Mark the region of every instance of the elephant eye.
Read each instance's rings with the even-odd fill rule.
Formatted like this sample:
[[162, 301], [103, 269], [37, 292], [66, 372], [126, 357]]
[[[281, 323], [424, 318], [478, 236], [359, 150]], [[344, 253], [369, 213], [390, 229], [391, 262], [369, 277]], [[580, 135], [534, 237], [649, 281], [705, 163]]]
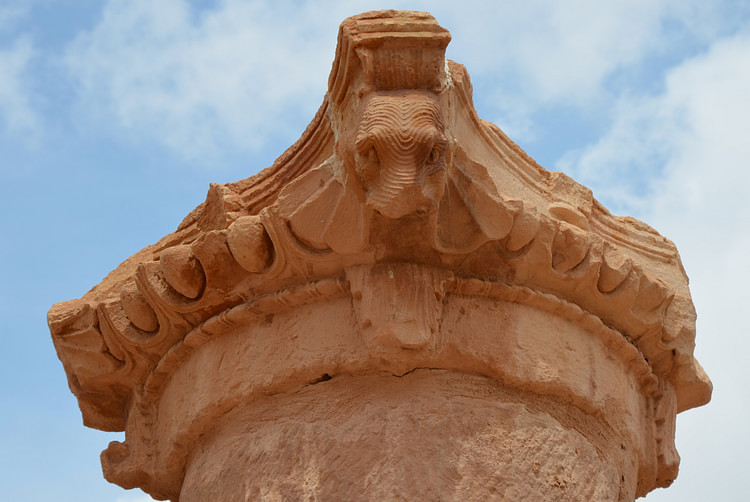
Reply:
[[437, 148], [432, 148], [432, 149], [429, 154], [428, 159], [428, 163], [431, 164], [436, 164], [440, 159], [441, 155], [441, 151]]
[[366, 153], [362, 152], [362, 161], [357, 163], [357, 171], [364, 182], [368, 183], [376, 179], [379, 175], [380, 163], [376, 148], [374, 146], [370, 146], [366, 151]]
[[368, 151], [367, 157], [369, 162], [373, 163], [374, 164], [379, 163], [379, 158], [376, 149], [372, 146]]

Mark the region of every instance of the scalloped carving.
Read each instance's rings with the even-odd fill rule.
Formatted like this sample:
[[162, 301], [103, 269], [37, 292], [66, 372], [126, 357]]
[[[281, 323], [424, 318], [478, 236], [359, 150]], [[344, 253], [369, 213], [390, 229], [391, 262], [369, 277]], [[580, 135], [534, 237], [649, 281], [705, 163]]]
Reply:
[[232, 255], [245, 270], [252, 273], [261, 273], [269, 267], [273, 258], [273, 250], [270, 239], [263, 225], [258, 216], [245, 216], [237, 219], [229, 228], [227, 234], [227, 242]]
[[585, 232], [581, 231], [574, 227], [563, 223], [560, 226], [555, 236], [552, 248], [552, 265], [554, 269], [561, 273], [567, 273], [582, 263], [587, 255], [590, 243], [588, 237]]
[[202, 292], [205, 286], [206, 279], [202, 266], [195, 256], [190, 246], [181, 245], [168, 248], [163, 251], [160, 256], [160, 261], [165, 279], [177, 292], [190, 299], [196, 299]]
[[623, 283], [632, 269], [632, 261], [609, 244], [605, 244], [604, 251], [602, 255], [602, 263], [597, 284], [599, 291], [603, 293], [610, 293]]
[[123, 309], [129, 319], [137, 329], [147, 332], [152, 332], [157, 330], [159, 326], [159, 322], [154, 310], [137, 288], [134, 285], [123, 288], [120, 295]]

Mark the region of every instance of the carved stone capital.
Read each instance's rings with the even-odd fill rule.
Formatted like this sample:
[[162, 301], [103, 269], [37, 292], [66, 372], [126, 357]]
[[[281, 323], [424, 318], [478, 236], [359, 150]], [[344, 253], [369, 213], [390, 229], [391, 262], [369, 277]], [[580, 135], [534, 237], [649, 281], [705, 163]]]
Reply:
[[[673, 430], [676, 413], [708, 402], [712, 386], [694, 357], [695, 315], [686, 276], [674, 245], [643, 222], [610, 214], [587, 189], [561, 173], [543, 170], [494, 125], [477, 118], [469, 78], [463, 66], [443, 58], [450, 36], [428, 13], [380, 11], [352, 17], [342, 23], [328, 91], [321, 108], [301, 138], [267, 169], [235, 184], [212, 185], [207, 198], [174, 232], [130, 258], [81, 299], [55, 305], [48, 314], [52, 337], [87, 426], [126, 433], [125, 443], [112, 443], [101, 456], [106, 478], [126, 488], [141, 487], [157, 498], [177, 500], [235, 499], [209, 467], [229, 461], [230, 443], [242, 446], [249, 455], [271, 455], [273, 466], [264, 476], [296, 469], [276, 450], [262, 441], [262, 434], [283, 434], [318, 475], [329, 472], [313, 465], [316, 453], [305, 449], [320, 427], [353, 427], [357, 420], [372, 420], [413, 400], [417, 409], [432, 416], [440, 410], [423, 399], [428, 392], [453, 413], [478, 413], [443, 425], [459, 442], [435, 439], [453, 460], [436, 459], [442, 484], [423, 493], [456, 491], [473, 466], [491, 446], [493, 461], [503, 462], [503, 438], [523, 429], [535, 440], [564, 446], [540, 447], [530, 467], [539, 498], [567, 492], [568, 499], [628, 500], [671, 482], [678, 472]], [[568, 488], [540, 488], [552, 474], [549, 461], [580, 452], [597, 475]], [[320, 481], [318, 493], [360, 493], [345, 484], [378, 470], [376, 452], [371, 459], [341, 467], [345, 481]], [[387, 424], [366, 426], [356, 437], [379, 452], [372, 438], [394, 433]], [[391, 471], [375, 477], [408, 497], [420, 494]], [[318, 399], [351, 403], [352, 415], [325, 416]], [[259, 474], [249, 467], [241, 484], [246, 493], [260, 495]], [[278, 426], [260, 425], [240, 438], [236, 424], [278, 419]], [[479, 439], [469, 431], [494, 416], [503, 417]], [[372, 408], [361, 404], [370, 385], [384, 386], [372, 395]], [[345, 440], [330, 440], [329, 450], [343, 456]], [[300, 412], [295, 422], [283, 417], [273, 407]], [[413, 445], [406, 438], [400, 443], [405, 455]], [[404, 467], [430, 474], [406, 460]]]

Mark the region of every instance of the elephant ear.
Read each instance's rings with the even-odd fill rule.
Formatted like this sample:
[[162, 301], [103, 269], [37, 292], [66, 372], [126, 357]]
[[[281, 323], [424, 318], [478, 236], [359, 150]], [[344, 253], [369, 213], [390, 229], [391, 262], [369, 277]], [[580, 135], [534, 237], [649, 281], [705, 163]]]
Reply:
[[329, 161], [299, 177], [282, 190], [278, 200], [278, 215], [286, 220], [292, 233], [304, 244], [319, 251], [332, 251], [342, 254], [350, 254], [361, 250], [365, 242], [368, 231], [364, 205], [352, 190], [348, 190], [333, 174], [333, 161]]
[[509, 234], [513, 226], [515, 216], [522, 208], [521, 201], [504, 199], [498, 192], [495, 184], [484, 166], [468, 158], [460, 148], [454, 152], [448, 171], [446, 187], [438, 209], [436, 232], [436, 246], [441, 251], [451, 253], [469, 253], [489, 241], [503, 239]]

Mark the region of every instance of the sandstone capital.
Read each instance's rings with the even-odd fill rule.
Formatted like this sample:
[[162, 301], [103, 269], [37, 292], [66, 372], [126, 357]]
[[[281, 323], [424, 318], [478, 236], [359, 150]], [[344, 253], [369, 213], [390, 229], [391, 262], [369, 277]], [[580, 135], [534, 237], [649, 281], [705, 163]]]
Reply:
[[101, 454], [105, 477], [126, 488], [140, 487], [154, 497], [176, 501], [284, 499], [457, 500], [631, 500], [674, 481], [680, 460], [673, 443], [676, 413], [709, 402], [712, 385], [693, 356], [696, 315], [675, 245], [641, 221], [612, 215], [583, 187], [562, 173], [544, 170], [496, 126], [477, 117], [467, 70], [444, 56], [451, 35], [426, 12], [376, 11], [352, 17], [342, 22], [328, 89], [320, 109], [300, 139], [263, 172], [235, 183], [211, 186], [206, 201], [188, 215], [175, 232], [129, 258], [81, 299], [55, 304], [48, 315], [52, 337], [87, 426], [126, 433], [125, 442], [114, 442]]

